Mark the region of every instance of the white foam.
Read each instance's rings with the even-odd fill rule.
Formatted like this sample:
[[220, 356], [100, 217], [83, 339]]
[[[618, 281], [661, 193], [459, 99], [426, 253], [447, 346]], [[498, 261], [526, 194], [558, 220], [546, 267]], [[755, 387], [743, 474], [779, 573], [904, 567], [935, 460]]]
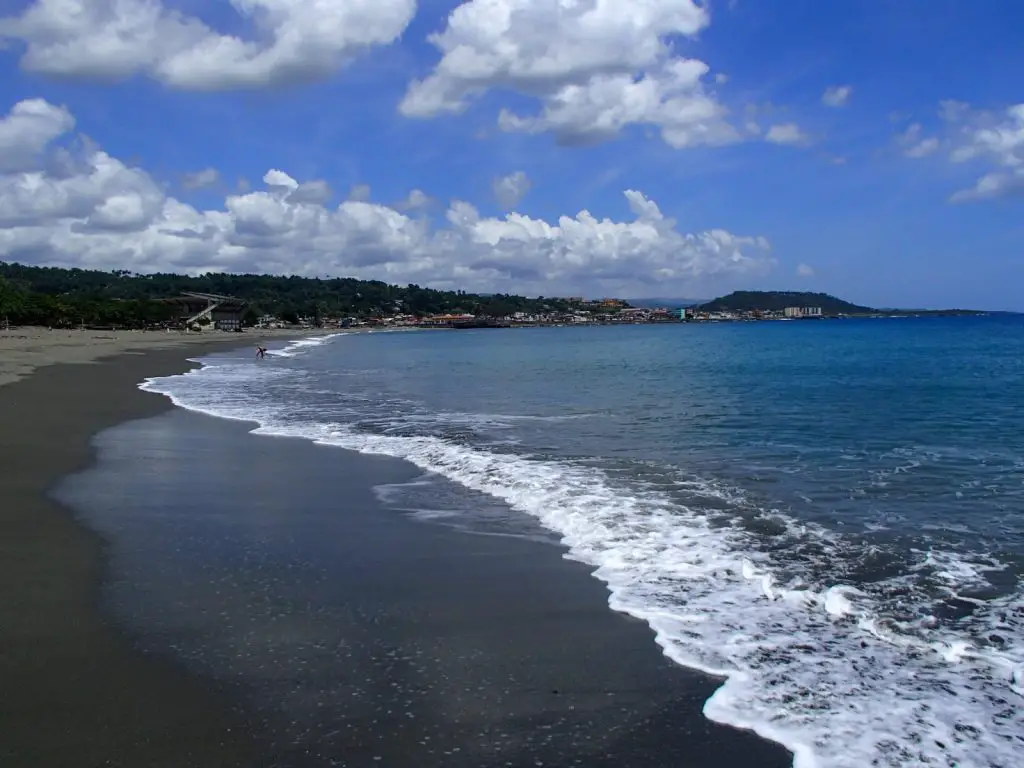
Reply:
[[[793, 750], [796, 768], [928, 765], [995, 768], [1018, 764], [1024, 747], [1024, 658], [1019, 594], [988, 604], [969, 626], [950, 627], [925, 616], [913, 626], [886, 616], [874, 595], [841, 583], [816, 583], [781, 576], [780, 566], [742, 527], [717, 524], [701, 510], [683, 507], [661, 492], [618, 486], [601, 470], [477, 450], [432, 437], [399, 437], [355, 432], [339, 424], [288, 421], [283, 405], [253, 400], [237, 403], [237, 373], [225, 364], [181, 376], [148, 381], [143, 387], [169, 395], [177, 405], [218, 416], [256, 421], [258, 434], [297, 436], [357, 451], [399, 457], [476, 490], [486, 492], [531, 515], [561, 536], [572, 558], [595, 567], [595, 575], [608, 585], [610, 607], [649, 622], [664, 653], [676, 662], [726, 679], [705, 705], [705, 714], [716, 721], [750, 729]], [[932, 554], [928, 567], [938, 567], [944, 579], [974, 578], [976, 570], [950, 553]], [[976, 639], [990, 632], [1004, 638], [1001, 648], [986, 647]], [[787, 520], [794, 535], [817, 535], [810, 526]]]
[[266, 354], [271, 356], [288, 358], [293, 357], [319, 346], [335, 338], [350, 334], [341, 332], [318, 336], [305, 337], [289, 341], [286, 346], [280, 349], [268, 349]]

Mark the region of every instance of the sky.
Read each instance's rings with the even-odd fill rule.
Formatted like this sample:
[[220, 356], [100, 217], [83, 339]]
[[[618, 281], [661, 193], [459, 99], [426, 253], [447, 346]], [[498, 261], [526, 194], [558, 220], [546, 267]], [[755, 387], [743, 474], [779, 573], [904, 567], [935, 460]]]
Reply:
[[0, 260], [54, 266], [200, 274], [215, 271], [355, 277], [449, 289], [554, 296], [708, 298], [738, 289], [825, 291], [864, 305], [1024, 310], [1024, 5], [1017, 0], [709, 0], [0, 0]]

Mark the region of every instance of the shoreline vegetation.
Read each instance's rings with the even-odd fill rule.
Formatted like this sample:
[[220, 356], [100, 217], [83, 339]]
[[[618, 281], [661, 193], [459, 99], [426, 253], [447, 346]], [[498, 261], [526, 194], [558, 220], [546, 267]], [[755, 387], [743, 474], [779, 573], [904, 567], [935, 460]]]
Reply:
[[965, 309], [878, 309], [857, 305], [823, 293], [778, 291], [740, 291], [697, 305], [667, 301], [664, 306], [634, 306], [622, 298], [526, 297], [507, 294], [475, 294], [344, 278], [323, 279], [288, 276], [213, 274], [189, 276], [38, 267], [0, 262], [0, 327], [37, 326], [99, 330], [136, 329], [205, 329], [212, 322], [209, 316], [183, 320], [180, 308], [183, 293], [228, 298], [238, 307], [235, 329], [271, 329], [403, 327], [464, 329], [581, 325], [632, 324], [1006, 314]]

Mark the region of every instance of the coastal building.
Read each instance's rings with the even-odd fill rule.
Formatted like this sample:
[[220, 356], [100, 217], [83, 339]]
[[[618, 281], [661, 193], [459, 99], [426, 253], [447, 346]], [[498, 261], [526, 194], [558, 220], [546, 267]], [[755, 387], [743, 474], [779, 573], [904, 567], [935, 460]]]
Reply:
[[477, 319], [474, 315], [466, 313], [459, 313], [457, 314], [439, 314], [424, 318], [419, 323], [420, 326], [427, 327], [456, 327], [468, 325]]
[[229, 296], [194, 292], [183, 292], [180, 296], [164, 299], [163, 302], [177, 305], [177, 322], [186, 328], [193, 327], [213, 327], [219, 330], [232, 331], [242, 330], [242, 317], [248, 304], [244, 300]]
[[784, 310], [784, 317], [798, 319], [802, 318], [819, 318], [823, 315], [821, 307], [786, 307]]

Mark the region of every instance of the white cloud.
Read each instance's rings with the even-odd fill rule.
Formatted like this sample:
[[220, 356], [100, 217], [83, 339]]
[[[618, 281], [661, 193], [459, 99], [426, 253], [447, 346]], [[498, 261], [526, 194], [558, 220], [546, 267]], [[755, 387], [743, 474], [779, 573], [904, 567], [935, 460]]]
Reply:
[[552, 132], [565, 144], [586, 144], [614, 138], [628, 125], [652, 124], [661, 128], [662, 139], [675, 149], [699, 145], [721, 145], [740, 141], [740, 136], [734, 127], [725, 121], [726, 110], [702, 91], [701, 78], [707, 73], [707, 65], [695, 60], [676, 60], [665, 64], [661, 70], [635, 78], [629, 74], [610, 75], [598, 74], [582, 85], [568, 84], [548, 98], [540, 115], [525, 118], [503, 109], [499, 117], [499, 126], [505, 131]]
[[192, 190], [208, 188], [217, 185], [220, 181], [220, 174], [215, 168], [207, 168], [197, 172], [184, 174], [182, 180], [182, 186], [186, 189]]
[[33, 167], [37, 163], [40, 153], [55, 139], [73, 129], [75, 122], [73, 117], [65, 108], [55, 106], [41, 99], [31, 99], [17, 103], [8, 115], [0, 121], [0, 171], [14, 171]]
[[846, 106], [852, 94], [853, 90], [852, 86], [846, 85], [840, 86], [831, 86], [826, 89], [822, 96], [822, 103], [826, 106], [836, 108]]
[[62, 225], [78, 233], [108, 231], [135, 232], [145, 229], [161, 209], [165, 201], [163, 190], [143, 171], [129, 168], [100, 150], [89, 146], [80, 157], [63, 156], [62, 168], [58, 172], [44, 170], [42, 165], [36, 170], [0, 175], [0, 227], [18, 229], [23, 227], [46, 228]]
[[492, 191], [499, 203], [506, 209], [515, 208], [532, 187], [532, 183], [525, 172], [517, 171], [506, 176], [494, 179], [492, 183]]
[[427, 117], [463, 111], [473, 99], [495, 89], [517, 92], [540, 101], [540, 112], [524, 116], [502, 109], [498, 125], [506, 131], [551, 132], [565, 143], [585, 143], [610, 139], [631, 124], [659, 127], [663, 139], [674, 148], [739, 141], [741, 136], [725, 119], [727, 110], [705, 89], [704, 79], [710, 69], [704, 62], [674, 56], [673, 38], [694, 37], [711, 22], [707, 9], [693, 0], [593, 0], [589, 2], [562, 2], [527, 0], [469, 0], [450, 13], [445, 30], [429, 38], [443, 56], [430, 75], [411, 84], [399, 108], [406, 116]]
[[813, 277], [815, 273], [814, 269], [810, 266], [802, 263], [797, 266], [796, 271], [797, 276], [805, 278]]
[[414, 16], [417, 0], [234, 0], [230, 3], [252, 35], [246, 38], [213, 30], [200, 20], [169, 7], [159, 0], [35, 0], [18, 16], [0, 18], [0, 41], [20, 41], [25, 51], [19, 63], [24, 70], [53, 76], [121, 80], [140, 73], [176, 88], [207, 91], [259, 87], [314, 80], [330, 75], [355, 55], [370, 47], [392, 43], [400, 36]]
[[794, 123], [786, 123], [771, 126], [765, 136], [765, 140], [771, 143], [786, 145], [801, 145], [809, 142], [809, 137]]
[[986, 172], [969, 188], [958, 191], [950, 199], [955, 202], [1013, 196], [1024, 196], [1024, 103], [1014, 105], [998, 113], [971, 110], [969, 106], [956, 102], [942, 102], [942, 115], [951, 125], [952, 133], [949, 159], [955, 163], [973, 163], [987, 167]]
[[300, 183], [284, 172], [277, 169], [271, 169], [264, 175], [263, 180], [271, 191], [282, 196], [285, 201], [292, 203], [310, 203], [323, 204], [333, 195], [333, 191], [327, 182], [322, 180], [313, 180], [308, 182]]
[[1006, 197], [1024, 197], [1024, 173], [1019, 168], [1011, 171], [999, 172], [990, 172], [979, 178], [972, 187], [955, 192], [950, 198], [951, 203]]
[[468, 202], [451, 203], [444, 223], [435, 226], [425, 217], [413, 219], [394, 208], [361, 200], [346, 200], [333, 207], [325, 204], [328, 188], [324, 182], [300, 182], [278, 168], [265, 173], [263, 189], [227, 196], [220, 209], [200, 210], [171, 197], [145, 171], [127, 166], [87, 141], [75, 153], [56, 148], [33, 169], [0, 174], [0, 258], [11, 261], [146, 272], [248, 271], [308, 275], [331, 274], [479, 290], [501, 290], [550, 294], [557, 291], [625, 292], [668, 286], [684, 287], [707, 276], [750, 275], [771, 268], [770, 248], [765, 238], [740, 236], [721, 230], [685, 234], [649, 199], [634, 189], [624, 192], [634, 216], [624, 221], [597, 218], [586, 211], [550, 222], [514, 213], [501, 218], [485, 218]]

